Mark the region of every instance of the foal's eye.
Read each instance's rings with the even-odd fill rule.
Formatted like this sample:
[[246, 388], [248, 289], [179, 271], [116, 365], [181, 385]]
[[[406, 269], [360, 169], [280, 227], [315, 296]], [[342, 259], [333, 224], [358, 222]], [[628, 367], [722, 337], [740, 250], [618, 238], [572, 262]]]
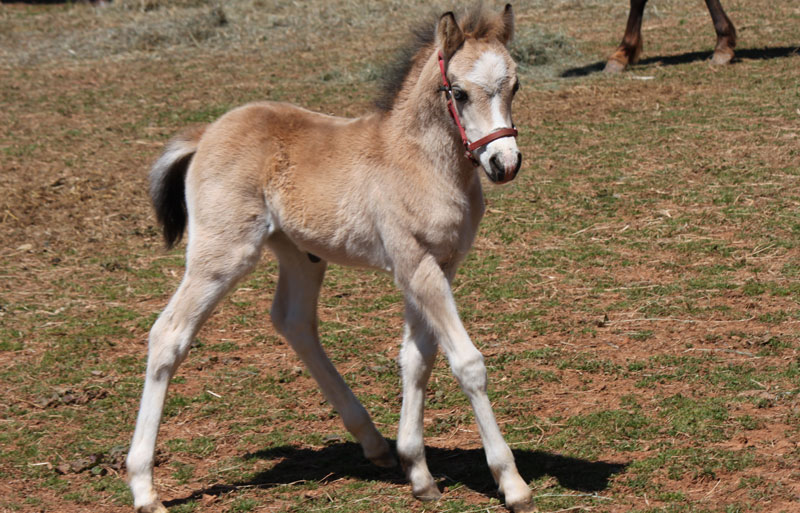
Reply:
[[512, 94], [516, 94], [520, 87], [520, 84], [518, 79], [514, 84], [512, 88]]
[[467, 93], [461, 89], [455, 88], [453, 88], [452, 91], [453, 98], [457, 101], [462, 102], [467, 101], [468, 97]]

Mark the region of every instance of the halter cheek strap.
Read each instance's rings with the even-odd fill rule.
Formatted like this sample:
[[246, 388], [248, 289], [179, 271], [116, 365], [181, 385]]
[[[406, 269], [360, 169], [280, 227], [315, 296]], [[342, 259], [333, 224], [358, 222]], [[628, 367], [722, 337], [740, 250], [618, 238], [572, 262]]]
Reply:
[[479, 162], [473, 151], [484, 146], [497, 139], [505, 137], [515, 137], [519, 134], [515, 127], [499, 129], [471, 143], [467, 137], [466, 132], [462, 124], [456, 108], [452, 92], [452, 88], [446, 76], [445, 66], [443, 54], [440, 50], [438, 53], [438, 62], [441, 74], [443, 84], [439, 90], [446, 93], [447, 103], [447, 107], [457, 127], [465, 149], [465, 156], [472, 162], [474, 166], [478, 166]]

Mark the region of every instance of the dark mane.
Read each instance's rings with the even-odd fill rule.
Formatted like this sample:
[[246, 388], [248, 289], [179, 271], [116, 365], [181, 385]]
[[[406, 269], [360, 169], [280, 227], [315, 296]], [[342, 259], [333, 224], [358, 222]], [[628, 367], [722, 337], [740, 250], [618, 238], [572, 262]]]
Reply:
[[[424, 49], [431, 47], [434, 43], [437, 24], [442, 12], [438, 14], [426, 17], [426, 22], [420, 24], [412, 30], [409, 42], [397, 52], [394, 60], [386, 66], [383, 76], [380, 80], [379, 93], [375, 101], [375, 105], [381, 112], [387, 112], [391, 110], [397, 97], [404, 85], [415, 64], [415, 57]], [[478, 39], [489, 39], [497, 36], [498, 32], [501, 27], [498, 23], [499, 18], [485, 7], [483, 2], [478, 2], [468, 9], [455, 12], [457, 21], [462, 30], [467, 37]]]
[[394, 102], [412, 69], [414, 62], [414, 57], [423, 49], [432, 46], [435, 40], [436, 18], [431, 17], [428, 23], [418, 25], [412, 30], [410, 40], [405, 46], [398, 51], [393, 61], [386, 66], [384, 73], [380, 80], [379, 93], [375, 101], [375, 105], [381, 112], [387, 112], [392, 109]]

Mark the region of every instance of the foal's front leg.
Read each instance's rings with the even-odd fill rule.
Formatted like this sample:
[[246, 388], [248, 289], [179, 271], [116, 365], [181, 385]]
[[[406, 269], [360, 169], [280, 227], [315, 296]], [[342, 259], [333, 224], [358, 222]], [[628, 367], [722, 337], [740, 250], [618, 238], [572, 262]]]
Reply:
[[513, 456], [500, 431], [495, 419], [487, 393], [487, 376], [483, 357], [471, 341], [459, 318], [448, 279], [432, 255], [423, 255], [415, 265], [398, 268], [398, 281], [405, 290], [407, 301], [413, 305], [427, 322], [447, 357], [454, 375], [472, 405], [486, 454], [488, 464], [501, 493], [505, 496], [506, 505], [515, 512], [532, 511], [530, 490], [517, 471]]
[[401, 368], [403, 389], [401, 414], [397, 437], [397, 451], [402, 466], [412, 487], [412, 492], [415, 497], [424, 501], [437, 499], [442, 496], [425, 462], [423, 431], [425, 392], [437, 351], [436, 341], [427, 324], [413, 305], [406, 303], [406, 322], [403, 343], [398, 359]]

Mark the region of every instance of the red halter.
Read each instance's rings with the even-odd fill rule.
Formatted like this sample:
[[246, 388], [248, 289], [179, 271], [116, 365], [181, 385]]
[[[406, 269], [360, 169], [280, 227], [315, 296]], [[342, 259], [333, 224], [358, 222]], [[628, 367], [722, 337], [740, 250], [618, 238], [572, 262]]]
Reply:
[[480, 165], [478, 159], [474, 156], [473, 151], [484, 146], [497, 139], [505, 137], [516, 137], [518, 132], [515, 127], [499, 129], [473, 142], [469, 141], [455, 106], [452, 93], [452, 88], [446, 76], [444, 58], [442, 52], [438, 51], [438, 62], [441, 73], [443, 85], [440, 90], [446, 93], [448, 109], [459, 131], [465, 150], [465, 156], [476, 166]]

